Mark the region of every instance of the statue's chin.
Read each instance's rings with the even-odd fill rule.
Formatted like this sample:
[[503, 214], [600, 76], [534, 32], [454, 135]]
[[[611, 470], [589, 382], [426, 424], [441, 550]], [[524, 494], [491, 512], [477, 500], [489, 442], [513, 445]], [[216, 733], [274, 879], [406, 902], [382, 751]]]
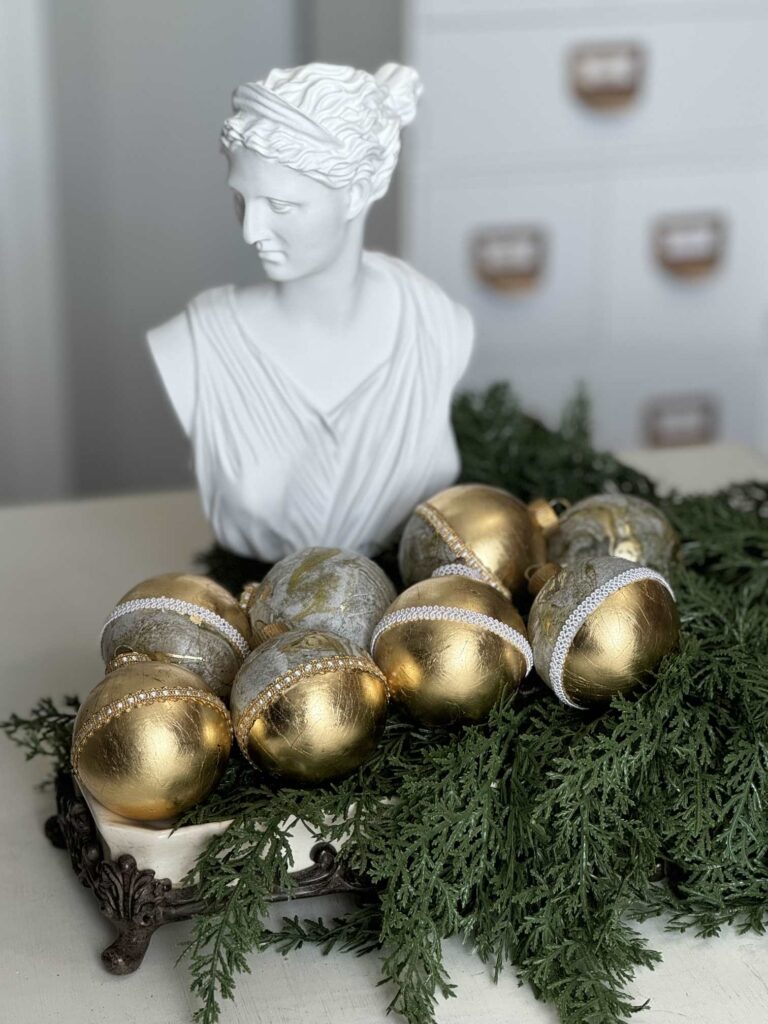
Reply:
[[266, 275], [270, 280], [281, 281], [290, 280], [295, 276], [283, 260], [273, 260], [261, 259], [263, 269]]

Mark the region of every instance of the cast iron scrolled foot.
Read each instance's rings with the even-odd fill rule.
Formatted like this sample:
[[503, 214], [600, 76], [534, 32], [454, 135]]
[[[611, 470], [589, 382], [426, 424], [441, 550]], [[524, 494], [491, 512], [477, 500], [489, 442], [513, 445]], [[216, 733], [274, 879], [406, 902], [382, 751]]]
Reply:
[[[58, 814], [48, 819], [45, 827], [46, 835], [55, 846], [68, 849], [75, 872], [81, 883], [92, 891], [104, 916], [111, 921], [119, 935], [101, 954], [102, 964], [113, 975], [129, 975], [140, 967], [155, 931], [165, 924], [189, 919], [206, 910], [195, 886], [174, 886], [168, 878], [156, 878], [154, 870], [140, 868], [132, 854], [123, 854], [114, 859], [106, 859], [92, 816], [70, 773], [60, 772], [56, 782]], [[310, 854], [311, 866], [294, 873], [290, 893], [274, 892], [271, 898], [276, 901], [335, 893], [365, 894], [374, 891], [370, 881], [351, 872], [329, 842], [315, 843]]]
[[135, 972], [141, 965], [157, 926], [144, 927], [140, 926], [133, 926], [121, 931], [117, 938], [107, 947], [103, 951], [101, 955], [102, 962], [108, 972], [114, 975], [125, 975]]
[[46, 820], [44, 828], [45, 835], [54, 847], [58, 849], [67, 849], [67, 844], [66, 839], [62, 829], [60, 820], [58, 815], [52, 815]]

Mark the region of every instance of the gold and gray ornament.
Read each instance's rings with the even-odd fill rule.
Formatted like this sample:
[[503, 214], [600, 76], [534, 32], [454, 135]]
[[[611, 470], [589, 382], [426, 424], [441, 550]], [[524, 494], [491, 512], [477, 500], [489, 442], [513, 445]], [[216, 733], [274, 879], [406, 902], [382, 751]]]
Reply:
[[236, 673], [250, 651], [250, 628], [246, 614], [231, 593], [209, 578], [190, 574], [165, 574], [143, 581], [123, 596], [109, 616], [102, 630], [101, 649], [105, 664], [109, 665], [116, 657], [134, 652], [146, 655], [155, 660], [180, 665], [198, 674], [216, 695], [226, 700]]
[[528, 567], [546, 560], [545, 532], [557, 524], [556, 514], [546, 502], [540, 500], [527, 505], [503, 489], [481, 484], [462, 484], [444, 490], [417, 506], [407, 522], [400, 543], [398, 557], [401, 576], [407, 586], [429, 578], [438, 566], [456, 562], [466, 565], [507, 598], [522, 588]]
[[532, 646], [536, 671], [563, 703], [576, 709], [608, 703], [614, 695], [627, 693], [651, 677], [664, 656], [676, 647], [679, 636], [679, 618], [673, 592], [667, 580], [655, 570], [613, 556], [602, 556], [559, 567], [553, 564], [543, 566], [531, 579], [531, 588], [534, 592], [539, 588], [528, 619], [528, 631]]
[[250, 620], [254, 646], [290, 628], [308, 628], [334, 632], [366, 650], [374, 626], [396, 595], [394, 586], [384, 571], [372, 560], [358, 553], [337, 548], [311, 547], [288, 556], [275, 564], [260, 583], [248, 584], [240, 600]]
[[392, 698], [404, 704], [418, 722], [432, 726], [483, 721], [504, 692], [514, 692], [532, 666], [532, 654], [522, 619], [511, 603], [476, 570], [458, 562], [439, 567], [430, 579], [415, 584], [398, 596], [374, 631], [371, 646], [374, 659], [385, 674]]
[[598, 494], [580, 501], [567, 510], [561, 517], [557, 527], [548, 538], [549, 559], [564, 564], [590, 557], [611, 555], [653, 568], [662, 573], [668, 572], [679, 549], [679, 538], [666, 516], [655, 506], [644, 499], [632, 495], [616, 494]]
[[135, 653], [125, 656], [125, 663], [114, 669], [92, 690], [79, 709], [73, 732], [72, 767], [79, 782], [102, 804], [115, 813], [141, 822], [172, 819], [203, 799], [218, 782], [231, 752], [232, 732], [228, 709], [197, 675], [177, 665], [156, 662]]
[[365, 650], [332, 632], [298, 628], [269, 639], [254, 650], [240, 670], [232, 688], [231, 711], [235, 735], [242, 752], [254, 766], [282, 780], [305, 784], [316, 784], [345, 775], [363, 763], [373, 753], [385, 723], [388, 699], [385, 677]]

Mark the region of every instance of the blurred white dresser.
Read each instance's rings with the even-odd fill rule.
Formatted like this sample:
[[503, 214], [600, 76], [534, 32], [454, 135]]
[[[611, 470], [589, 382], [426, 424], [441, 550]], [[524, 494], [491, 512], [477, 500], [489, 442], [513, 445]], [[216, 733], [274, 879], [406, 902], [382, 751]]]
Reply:
[[471, 309], [478, 328], [478, 350], [467, 380], [472, 386], [507, 378], [531, 410], [551, 421], [582, 379], [592, 396], [597, 442], [611, 448], [722, 438], [768, 450], [768, 0], [405, 0], [405, 59], [419, 69], [426, 86], [419, 118], [404, 147], [401, 236], [406, 257]]

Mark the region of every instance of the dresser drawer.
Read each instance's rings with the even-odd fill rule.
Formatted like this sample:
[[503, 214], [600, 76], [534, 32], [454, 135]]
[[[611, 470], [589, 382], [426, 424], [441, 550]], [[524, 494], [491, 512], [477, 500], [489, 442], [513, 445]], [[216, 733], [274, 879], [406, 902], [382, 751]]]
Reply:
[[419, 269], [440, 283], [447, 293], [468, 307], [475, 319], [480, 346], [487, 341], [508, 345], [511, 351], [534, 350], [552, 351], [561, 346], [579, 347], [593, 343], [597, 306], [596, 246], [598, 241], [597, 198], [600, 192], [595, 184], [562, 180], [536, 183], [492, 178], [416, 190], [407, 226], [406, 253]]
[[750, 139], [755, 130], [768, 128], [768, 63], [768, 7], [765, 17], [727, 21], [715, 19], [680, 20], [652, 26], [647, 20], [623, 21], [613, 28], [601, 23], [543, 27], [523, 22], [517, 28], [438, 25], [417, 36], [413, 59], [426, 82], [419, 128], [412, 141], [420, 171], [436, 174], [435, 168], [503, 168], [532, 156], [538, 160], [572, 157], [592, 162], [653, 152], [718, 153], [725, 146]]
[[612, 347], [624, 352], [648, 344], [675, 346], [693, 360], [707, 358], [708, 348], [727, 346], [732, 353], [760, 346], [768, 321], [768, 167], [753, 170], [706, 173], [691, 171], [619, 178], [607, 187], [606, 248], [601, 267], [607, 283], [605, 328]]
[[658, 423], [671, 438], [678, 431], [683, 434], [700, 424], [707, 425], [709, 417], [696, 412], [700, 404], [710, 405], [714, 411], [713, 440], [739, 441], [754, 446], [758, 440], [761, 402], [765, 400], [760, 393], [760, 356], [754, 350], [735, 357], [725, 343], [695, 358], [670, 346], [648, 346], [636, 349], [619, 359], [610, 353], [596, 378], [590, 377], [596, 444], [612, 450], [652, 444], [653, 440], [649, 433], [649, 414], [655, 410]]
[[573, 397], [580, 383], [585, 384], [590, 401], [594, 444], [599, 448], [613, 451], [649, 445], [648, 418], [653, 405], [670, 408], [666, 424], [667, 431], [687, 431], [698, 422], [697, 408], [701, 402], [714, 408], [713, 438], [743, 442], [754, 447], [764, 443], [765, 374], [759, 354], [753, 351], [735, 359], [725, 346], [697, 359], [669, 347], [649, 346], [622, 354], [602, 350], [591, 352], [588, 357], [567, 346], [557, 353], [535, 354], [521, 358], [514, 346], [489, 343], [478, 347], [463, 385], [470, 389], [482, 388], [501, 380], [509, 382], [525, 409], [553, 428], [558, 424], [563, 406]]

